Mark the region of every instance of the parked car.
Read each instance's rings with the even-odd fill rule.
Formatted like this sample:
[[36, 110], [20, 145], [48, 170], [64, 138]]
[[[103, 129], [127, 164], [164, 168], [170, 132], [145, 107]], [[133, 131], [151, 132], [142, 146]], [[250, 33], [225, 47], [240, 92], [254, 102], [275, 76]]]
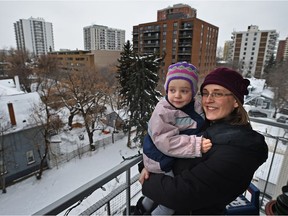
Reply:
[[265, 117], [265, 118], [269, 116], [267, 114], [262, 112], [258, 110], [249, 110], [248, 112], [249, 116], [254, 117]]
[[288, 118], [284, 116], [280, 116], [280, 117], [276, 119], [276, 121], [282, 123], [286, 123], [286, 122], [288, 119]]

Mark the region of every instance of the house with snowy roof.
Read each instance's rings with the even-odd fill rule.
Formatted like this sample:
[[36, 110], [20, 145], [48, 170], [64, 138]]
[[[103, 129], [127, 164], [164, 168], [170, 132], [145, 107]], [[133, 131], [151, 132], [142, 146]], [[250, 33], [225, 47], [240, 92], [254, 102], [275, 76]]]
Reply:
[[273, 100], [274, 98], [274, 90], [266, 86], [266, 80], [264, 79], [257, 79], [253, 77], [252, 78], [248, 78], [250, 82], [250, 84], [248, 88], [249, 92], [249, 94], [245, 97], [244, 101], [244, 105], [247, 105], [252, 106], [263, 112], [268, 114], [268, 116], [272, 117], [274, 108]]
[[33, 107], [41, 105], [41, 100], [38, 93], [35, 92], [31, 93], [25, 93], [19, 89], [19, 85], [18, 78], [16, 77], [13, 79], [0, 80], [0, 154], [0, 167], [2, 180], [0, 183], [1, 188], [15, 180], [35, 172], [39, 169], [40, 157], [38, 156], [37, 147], [44, 146], [44, 140], [41, 134], [42, 125], [37, 125], [33, 119]]

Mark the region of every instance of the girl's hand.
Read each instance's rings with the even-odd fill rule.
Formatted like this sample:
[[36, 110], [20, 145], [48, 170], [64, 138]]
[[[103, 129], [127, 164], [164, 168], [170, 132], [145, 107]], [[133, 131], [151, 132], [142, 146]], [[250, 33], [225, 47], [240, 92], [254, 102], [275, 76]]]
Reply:
[[210, 139], [202, 138], [201, 151], [202, 153], [206, 153], [207, 152], [211, 149], [212, 145], [212, 144]]
[[145, 168], [143, 168], [140, 174], [139, 178], [139, 182], [143, 185], [144, 181], [148, 179], [149, 177], [149, 173], [147, 169]]

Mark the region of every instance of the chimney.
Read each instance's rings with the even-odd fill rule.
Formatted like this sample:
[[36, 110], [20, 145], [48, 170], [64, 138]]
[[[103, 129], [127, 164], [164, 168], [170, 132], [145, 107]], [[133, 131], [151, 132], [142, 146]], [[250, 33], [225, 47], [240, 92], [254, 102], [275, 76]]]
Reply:
[[14, 76], [15, 83], [17, 91], [21, 91], [19, 79], [19, 76], [15, 75], [17, 76]]
[[13, 104], [11, 103], [6, 104], [8, 105], [8, 109], [11, 123], [12, 126], [15, 126], [16, 124], [16, 120], [14, 111]]

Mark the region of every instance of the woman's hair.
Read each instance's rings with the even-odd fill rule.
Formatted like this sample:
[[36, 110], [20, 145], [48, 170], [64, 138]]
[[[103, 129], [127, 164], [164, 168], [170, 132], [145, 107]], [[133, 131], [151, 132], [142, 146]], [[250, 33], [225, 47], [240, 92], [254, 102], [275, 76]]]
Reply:
[[237, 97], [233, 95], [238, 104], [238, 107], [234, 109], [230, 115], [225, 118], [226, 119], [224, 120], [233, 125], [245, 125], [250, 124], [250, 122], [249, 117], [247, 112], [240, 101]]

